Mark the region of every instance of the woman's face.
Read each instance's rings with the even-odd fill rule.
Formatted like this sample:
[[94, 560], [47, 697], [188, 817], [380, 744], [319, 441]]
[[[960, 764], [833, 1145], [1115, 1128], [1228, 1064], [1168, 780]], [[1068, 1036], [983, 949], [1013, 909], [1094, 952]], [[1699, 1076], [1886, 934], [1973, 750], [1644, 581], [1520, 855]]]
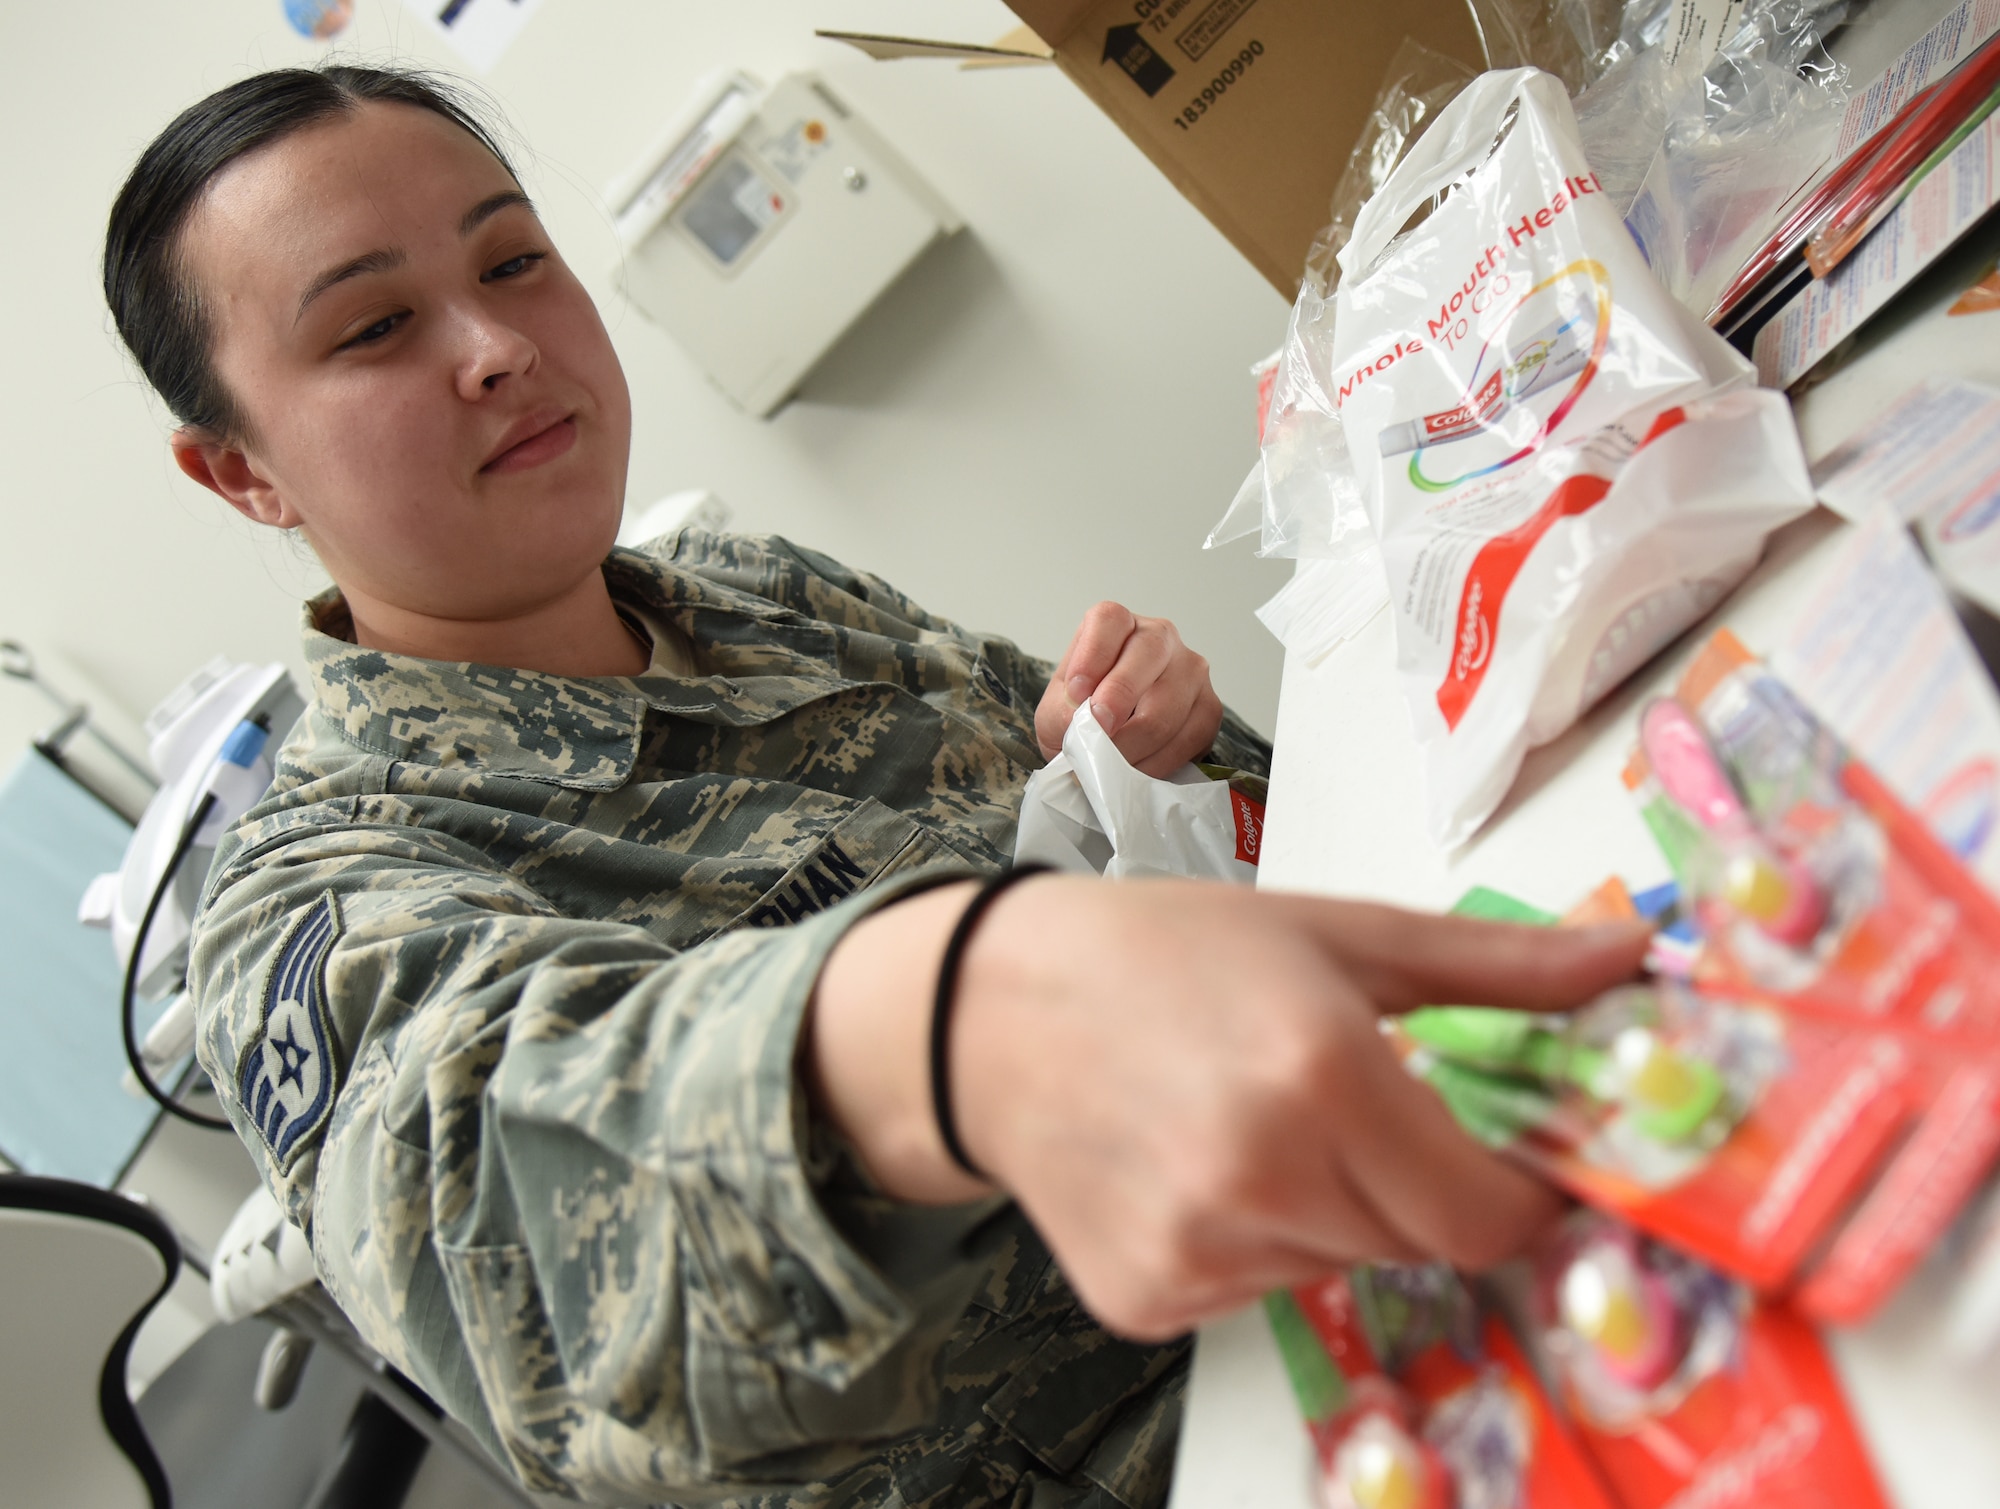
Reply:
[[376, 102], [247, 155], [215, 177], [186, 227], [181, 254], [210, 326], [212, 360], [246, 427], [193, 459], [188, 436], [176, 439], [183, 466], [261, 522], [302, 529], [352, 604], [457, 621], [520, 616], [574, 588], [611, 548], [621, 515], [630, 436], [630, 397], [609, 338], [587, 293], [559, 256], [515, 181], [482, 145], [448, 120], [416, 107]]

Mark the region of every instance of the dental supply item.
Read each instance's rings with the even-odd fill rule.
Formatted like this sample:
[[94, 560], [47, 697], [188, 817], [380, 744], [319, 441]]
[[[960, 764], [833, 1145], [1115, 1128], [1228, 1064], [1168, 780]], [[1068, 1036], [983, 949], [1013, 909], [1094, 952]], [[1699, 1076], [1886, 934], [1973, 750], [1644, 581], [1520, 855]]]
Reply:
[[1749, 348], [1763, 385], [1788, 388], [1818, 365], [2000, 204], [2000, 178], [1990, 167], [2000, 150], [2000, 114], [1988, 113], [1966, 133], [1869, 234], [1861, 247], [1822, 278], [1814, 278], [1793, 294], [1756, 331]]
[[1524, 339], [1498, 363], [1471, 399], [1442, 412], [1383, 429], [1378, 442], [1383, 457], [1408, 453], [1487, 432], [1507, 413], [1556, 382], [1578, 375], [1591, 359], [1591, 332], [1579, 316], [1560, 317]]
[[1641, 715], [1640, 743], [1663, 790], [1704, 828], [1718, 852], [1720, 867], [1718, 883], [1721, 901], [1778, 942], [1798, 948], [1817, 936], [1826, 919], [1826, 900], [1810, 871], [1797, 860], [1785, 858], [1764, 842], [1700, 726], [1680, 703], [1662, 697], [1650, 703]]
[[[1836, 550], [1785, 640], [1771, 655], [1772, 670], [1990, 890], [2000, 889], [2000, 696], [1950, 597], [1903, 525], [1886, 507], [1865, 512]], [[1969, 506], [1952, 527], [1970, 532], [1967, 542], [2000, 538], [1981, 513], [2000, 523], [2000, 394], [1981, 398], [1986, 428], [1974, 430], [1991, 474], [1983, 510]], [[1901, 418], [1922, 429], [1925, 418], [1905, 400], [1885, 414], [1885, 425]], [[1977, 491], [1953, 496], [1971, 502], [1981, 497]], [[1822, 499], [1829, 499], [1829, 483], [1822, 480]], [[1948, 409], [1952, 394], [1938, 395]], [[1929, 384], [1918, 395], [1937, 393]]]
[[[1503, 798], [1528, 748], [1551, 739], [1725, 593], [1753, 566], [1768, 532], [1811, 505], [1811, 486], [1787, 405], [1751, 387], [1749, 366], [1661, 290], [1588, 168], [1561, 84], [1534, 69], [1482, 74], [1439, 115], [1363, 209], [1343, 250], [1330, 339], [1314, 336], [1315, 376], [1342, 435], [1352, 488], [1379, 545], [1396, 627], [1398, 664], [1424, 763], [1433, 840], [1451, 848], [1473, 834]], [[1418, 230], [1403, 228], [1442, 194]]]
[[[1706, 645], [1675, 688], [1674, 711], [1648, 710], [1658, 727], [1692, 725], [1711, 764], [1709, 779], [1741, 803], [1742, 817], [1719, 821], [1703, 804], [1714, 795], [1668, 770], [1681, 755], [1666, 742], [1643, 734], [1625, 779], [1687, 896], [1703, 938], [1693, 977], [1704, 991], [1770, 1004], [1800, 1030], [1817, 1021], [1868, 1047], [1878, 1082], [1869, 1095], [1901, 1103], [1899, 1143], [1803, 1279], [1795, 1299], [1802, 1312], [1824, 1320], [1858, 1321], [1886, 1298], [1956, 1218], [2000, 1152], [2000, 905], [1864, 763], [1854, 759], [1783, 684], [1724, 630]], [[1801, 889], [1816, 894], [1817, 927], [1773, 927]], [[1729, 876], [1748, 842], [1769, 872], [1758, 886], [1732, 886]]]
[[1813, 464], [1813, 477], [1819, 500], [1851, 523], [1860, 523], [1877, 508], [1885, 508], [1904, 523], [1955, 515], [1954, 531], [1964, 529], [1974, 515], [1982, 523], [2000, 513], [2000, 389], [1957, 378], [1934, 378], [1908, 388], [1880, 411], [1879, 415]]
[[1598, 1213], [1578, 1212], [1537, 1264], [1531, 1303], [1540, 1345], [1580, 1443], [1625, 1509], [1665, 1509], [1669, 1504], [1752, 1503], [1771, 1509], [1888, 1509], [1825, 1349], [1810, 1324], [1713, 1269]]
[[[1717, 989], [1783, 993], [1789, 1010], [1857, 1026], [1888, 1027], [1995, 1051], [2000, 1042], [2000, 905], [1869, 767], [1851, 756], [1792, 692], [1725, 630], [1710, 639], [1678, 682], [1672, 704], [1651, 710], [1624, 777], [1703, 930], [1700, 981]], [[1739, 802], [1740, 815], [1726, 818], [1705, 801]], [[1690, 784], [1690, 773], [1706, 759], [1707, 787]], [[1664, 737], [1669, 727], [1683, 730], [1680, 745]]]
[[1266, 1311], [1313, 1439], [1323, 1509], [1512, 1509], [1516, 1506], [1562, 1505], [1566, 1509], [1614, 1509], [1595, 1473], [1558, 1417], [1530, 1363], [1496, 1315], [1485, 1314], [1463, 1282], [1443, 1265], [1369, 1266], [1266, 1299]]
[[1944, 157], [1991, 113], [2000, 98], [2000, 37], [1986, 41], [1941, 81], [1923, 92], [1884, 130], [1864, 169], [1815, 224], [1805, 248], [1805, 258], [1816, 278], [1826, 278]]
[[1863, 89], [1852, 94], [1845, 104], [1828, 160], [1773, 209], [1776, 219], [1765, 242], [1744, 261], [1710, 309], [1709, 321], [1733, 341], [1746, 342], [1770, 315], [1812, 279], [1804, 257], [1805, 240], [1826, 220], [1829, 210], [1856, 187], [1911, 120], [1935, 97], [1936, 86], [1982, 47], [2000, 26], [2000, 9], [1987, 0], [1964, 0]]
[[1573, 1031], [1575, 1017], [1556, 1022], [1522, 1013], [1498, 1013], [1480, 1008], [1432, 1008], [1412, 1012], [1399, 1019], [1400, 1031], [1421, 1048], [1430, 1049], [1453, 1066], [1533, 1079], [1553, 1088], [1580, 1090], [1599, 1103], [1619, 1106], [1639, 1135], [1671, 1145], [1718, 1141], [1727, 1136], [1733, 1122], [1728, 1091], [1720, 1074], [1708, 1063], [1671, 1045], [1653, 1026], [1635, 1022], [1611, 1033], [1608, 1045], [1598, 1046]]
[[1137, 876], [1180, 876], [1255, 883], [1268, 785], [1261, 776], [1216, 766], [1190, 764], [1169, 778], [1153, 778], [1134, 768], [1122, 755], [1087, 703], [1076, 710], [1057, 756], [1030, 777], [1023, 797], [1015, 855], [1016, 864], [1036, 863], [1113, 878]]
[[[1829, 162], [1849, 98], [1848, 70], [1825, 49], [1824, 34], [1829, 18], [1807, 5], [1757, 0], [1742, 11], [1723, 46], [1698, 75], [1685, 68], [1668, 69], [1658, 95], [1641, 87], [1634, 102], [1654, 121], [1654, 150], [1626, 211], [1626, 222], [1664, 288], [1707, 323], [1725, 285], [1767, 245], [1773, 230]], [[1636, 63], [1635, 84], [1649, 77], [1642, 59]]]
[[[1765, 1291], [1793, 1288], [1800, 1312], [1832, 1323], [1862, 1320], [1894, 1292], [1956, 1217], [2000, 1152], [2000, 1054], [1840, 1017], [1803, 996], [1662, 979], [1612, 992], [1572, 1013], [1541, 1015], [1477, 1007], [1425, 1007], [1383, 1024], [1384, 1035], [1412, 1073], [1430, 1084], [1469, 1133], [1548, 1177], [1584, 1202], [1673, 1243]], [[1558, 918], [1482, 887], [1465, 896], [1454, 911], [1546, 926]], [[1621, 883], [1598, 888], [1560, 921], [1581, 926], [1636, 909]]]
[[1889, 1158], [1914, 1115], [1911, 1055], [1820, 1022], [1794, 1019], [1764, 1002], [1713, 999], [1669, 981], [1618, 988], [1564, 1017], [1536, 1017], [1484, 1008], [1427, 1008], [1386, 1023], [1383, 1031], [1411, 1071], [1431, 1086], [1471, 1134], [1541, 1173], [1586, 1203], [1620, 1216], [1765, 1289], [1786, 1285]]

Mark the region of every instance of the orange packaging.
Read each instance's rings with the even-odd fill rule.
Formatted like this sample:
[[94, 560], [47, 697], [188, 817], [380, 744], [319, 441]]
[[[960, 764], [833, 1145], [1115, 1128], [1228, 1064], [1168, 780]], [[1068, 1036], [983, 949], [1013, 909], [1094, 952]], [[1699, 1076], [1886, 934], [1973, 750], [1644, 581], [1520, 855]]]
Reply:
[[1538, 1336], [1576, 1436], [1627, 1509], [1887, 1509], [1887, 1504], [1819, 1337], [1807, 1321], [1708, 1268], [1601, 1216], [1584, 1211], [1572, 1219], [1539, 1266], [1533, 1300]]
[[[1817, 1021], [1847, 1033], [1881, 1078], [1883, 1103], [1903, 1101], [1896, 1147], [1804, 1281], [1796, 1299], [1802, 1311], [1828, 1321], [1859, 1321], [1887, 1297], [1944, 1232], [2000, 1153], [2000, 905], [1867, 767], [1853, 758], [1726, 630], [1707, 643], [1667, 703], [1643, 711], [1641, 743], [1625, 774], [1699, 921], [1703, 941], [1694, 979], [1706, 995], [1768, 1003], [1796, 1022]], [[1850, 1096], [1860, 1117], [1887, 1114]]]
[[1655, 981], [1614, 990], [1566, 1017], [1541, 1019], [1477, 1008], [1425, 1008], [1384, 1028], [1409, 1068], [1434, 1088], [1473, 1135], [1536, 1169], [1585, 1203], [1618, 1215], [1763, 1289], [1787, 1286], [1893, 1154], [1926, 1095], [1915, 1055], [1896, 1042], [1789, 1015], [1764, 1003], [1715, 1000], [1673, 982]]
[[[1759, 867], [1701, 806], [1698, 771], [1688, 774], [1685, 754], [1663, 767], [1662, 749], [1643, 740], [1624, 776], [1701, 922], [1704, 944], [1696, 979], [1722, 989], [1754, 988], [1783, 994], [1798, 1010], [1849, 1022], [1898, 1026], [1984, 1050], [2000, 1047], [2000, 905], [1915, 816], [1725, 630], [1710, 640], [1678, 684], [1674, 700], [1692, 716], [1742, 804], [1753, 844], [1761, 846], [1780, 885], [1816, 894], [1819, 922], [1808, 934], [1781, 936], [1731, 902], [1731, 871]], [[1739, 889], [1757, 890], [1754, 877]]]
[[1498, 1317], [1483, 1316], [1458, 1277], [1440, 1264], [1417, 1267], [1368, 1267], [1270, 1298], [1266, 1305], [1308, 1420], [1321, 1470], [1321, 1502], [1329, 1509], [1372, 1509], [1383, 1504], [1412, 1509], [1459, 1509], [1466, 1505], [1616, 1509], [1596, 1474], [1559, 1418], [1532, 1367]]

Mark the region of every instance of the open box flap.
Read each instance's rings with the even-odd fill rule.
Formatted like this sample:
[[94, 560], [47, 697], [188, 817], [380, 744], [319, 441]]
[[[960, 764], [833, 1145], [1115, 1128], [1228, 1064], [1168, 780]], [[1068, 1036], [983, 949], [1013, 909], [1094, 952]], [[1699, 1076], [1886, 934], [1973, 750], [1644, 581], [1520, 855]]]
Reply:
[[917, 58], [958, 60], [968, 67], [1007, 67], [1045, 64], [1053, 61], [1053, 50], [1025, 26], [1017, 28], [991, 44], [957, 43], [892, 35], [824, 29], [816, 30], [815, 35], [852, 46], [879, 62]]
[[1008, 0], [1025, 27], [990, 45], [964, 44], [868, 33], [820, 31], [880, 59], [952, 58], [969, 67], [1018, 66], [1053, 59], [1286, 299], [1294, 297], [1311, 246], [1329, 218], [1334, 189], [1402, 41], [1409, 36], [1480, 71], [1485, 56], [1466, 0], [1407, 0], [1395, 6], [1335, 5], [1325, 0]]
[[1010, 10], [1053, 47], [1057, 63], [1288, 300], [1295, 294], [1308, 251], [1328, 219], [1334, 186], [1360, 133], [1397, 48], [1406, 35], [1479, 69], [1484, 55], [1465, 0], [1408, 0], [1396, 6], [1326, 4], [1324, 0], [1009, 0]]

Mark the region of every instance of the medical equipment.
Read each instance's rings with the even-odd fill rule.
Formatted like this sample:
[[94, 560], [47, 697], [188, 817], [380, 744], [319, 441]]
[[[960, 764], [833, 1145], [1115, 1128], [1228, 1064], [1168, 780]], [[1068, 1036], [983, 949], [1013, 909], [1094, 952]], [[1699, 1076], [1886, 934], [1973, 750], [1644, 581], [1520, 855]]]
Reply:
[[134, 832], [120, 869], [93, 881], [79, 908], [79, 921], [111, 929], [113, 948], [124, 969], [122, 1017], [128, 1058], [139, 1087], [170, 1113], [196, 1124], [227, 1130], [228, 1122], [183, 1108], [154, 1081], [156, 1075], [191, 1051], [194, 1034], [193, 1003], [183, 992], [154, 1025], [143, 1046], [137, 1041], [132, 1018], [136, 999], [158, 1000], [179, 987], [186, 973], [192, 921], [213, 851], [230, 824], [258, 800], [271, 783], [270, 739], [283, 734], [304, 710], [304, 702], [283, 665], [248, 666], [217, 657], [202, 667], [155, 709], [146, 722], [150, 759], [162, 783]]
[[956, 214], [907, 162], [814, 73], [789, 74], [767, 89], [746, 73], [711, 79], [629, 174], [606, 193], [625, 256], [619, 279], [634, 305], [670, 332], [725, 394], [750, 414], [765, 418], [785, 403], [814, 364], [924, 250], [963, 226]]

